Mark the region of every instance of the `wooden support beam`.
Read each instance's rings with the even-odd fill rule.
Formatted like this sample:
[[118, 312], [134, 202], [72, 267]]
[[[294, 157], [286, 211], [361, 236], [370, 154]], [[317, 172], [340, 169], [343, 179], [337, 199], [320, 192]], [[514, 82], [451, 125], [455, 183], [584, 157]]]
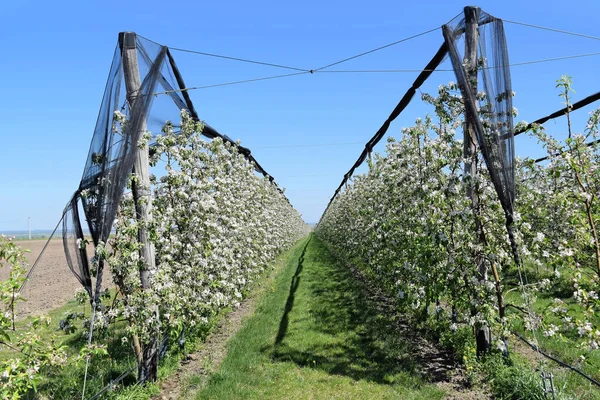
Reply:
[[[478, 142], [475, 127], [466, 121], [463, 127], [464, 137], [464, 155], [465, 161], [464, 170], [465, 176], [470, 177], [470, 182], [466, 193], [471, 199], [477, 233], [477, 240], [481, 246], [485, 246], [486, 240], [480, 216], [480, 201], [476, 182], [478, 174], [477, 166], [478, 162]], [[465, 54], [463, 62], [466, 72], [466, 79], [474, 99], [477, 95], [478, 65], [478, 24], [480, 8], [467, 6], [464, 10], [465, 20]], [[477, 327], [476, 332], [477, 355], [487, 353], [491, 348], [491, 333], [489, 327]], [[478, 279], [482, 282], [487, 281], [487, 264], [482, 254], [475, 254], [474, 258], [478, 269]]]
[[[150, 189], [149, 164], [149, 145], [142, 148], [138, 147], [133, 169], [133, 173], [137, 175], [137, 179], [133, 182], [132, 189], [135, 204], [136, 218], [139, 225], [138, 230], [138, 240], [141, 245], [139, 253], [144, 264], [140, 271], [140, 276], [142, 291], [151, 289], [150, 278], [150, 271], [155, 269], [154, 247], [150, 240], [148, 227], [152, 220], [151, 210], [152, 206], [152, 201]], [[139, 100], [141, 81], [139, 72], [137, 52], [137, 38], [134, 32], [120, 32], [119, 41], [122, 53], [122, 62], [124, 74], [127, 100], [129, 104], [130, 111], [135, 109], [136, 102]], [[149, 381], [155, 381], [157, 377], [158, 358], [157, 354], [158, 336], [150, 338], [150, 342], [142, 344], [143, 350], [138, 372], [138, 381], [142, 383]], [[138, 135], [142, 138], [147, 128], [146, 121], [147, 115], [141, 115]]]

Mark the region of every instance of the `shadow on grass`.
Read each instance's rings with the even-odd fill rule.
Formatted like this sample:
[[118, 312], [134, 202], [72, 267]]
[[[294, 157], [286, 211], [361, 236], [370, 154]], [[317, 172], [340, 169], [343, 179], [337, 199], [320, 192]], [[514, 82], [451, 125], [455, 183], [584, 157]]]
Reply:
[[281, 320], [275, 342], [275, 346], [278, 346], [286, 335], [289, 324], [289, 314], [293, 308], [295, 298], [295, 294], [298, 288], [300, 281], [300, 275], [302, 271], [305, 257], [306, 251], [312, 239], [312, 236], [310, 236], [299, 258], [297, 267], [294, 275], [291, 282], [289, 294], [286, 303], [284, 310], [284, 313]]
[[[420, 386], [422, 380], [412, 356], [413, 344], [403, 337], [393, 316], [382, 312], [374, 301], [370, 300], [347, 268], [342, 267], [316, 238], [308, 244], [299, 260], [297, 271], [292, 280], [290, 291], [274, 346], [262, 350], [270, 352], [274, 361], [293, 362], [302, 367], [317, 368], [331, 374], [347, 376], [356, 380], [365, 380], [386, 384], [401, 382], [410, 386]], [[302, 285], [300, 285], [300, 273], [302, 273]]]

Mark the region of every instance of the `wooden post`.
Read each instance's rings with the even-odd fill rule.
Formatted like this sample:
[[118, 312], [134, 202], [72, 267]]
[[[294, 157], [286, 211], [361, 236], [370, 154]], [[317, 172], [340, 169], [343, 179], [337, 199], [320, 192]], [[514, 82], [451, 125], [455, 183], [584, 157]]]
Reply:
[[[149, 238], [148, 225], [152, 219], [151, 213], [152, 201], [150, 190], [149, 167], [149, 147], [145, 145], [143, 149], [137, 148], [137, 155], [135, 159], [133, 170], [137, 177], [132, 186], [132, 192], [135, 204], [136, 216], [139, 225], [138, 230], [138, 240], [141, 245], [139, 253], [144, 265], [140, 271], [140, 278], [142, 290], [150, 289], [149, 273], [155, 268], [154, 248]], [[136, 34], [132, 32], [120, 32], [119, 39], [122, 55], [122, 62], [124, 74], [127, 100], [131, 110], [138, 97], [141, 84], [137, 55], [137, 44]], [[155, 381], [157, 377], [158, 357], [157, 353], [158, 339], [158, 331], [155, 336], [151, 335], [149, 343], [142, 343], [142, 355], [138, 370], [138, 381], [142, 383], [149, 381]], [[146, 132], [146, 115], [141, 115], [142, 122], [139, 127], [140, 137]]]
[[[463, 127], [464, 137], [464, 154], [465, 158], [464, 173], [471, 178], [470, 184], [467, 188], [467, 194], [471, 199], [477, 233], [478, 241], [480, 245], [484, 246], [486, 242], [485, 234], [480, 219], [480, 201], [476, 181], [478, 174], [477, 166], [478, 160], [478, 143], [475, 128], [466, 122]], [[478, 57], [478, 24], [480, 8], [468, 6], [464, 8], [465, 22], [465, 54], [464, 63], [467, 75], [466, 78], [472, 89], [473, 98], [476, 98], [477, 92]], [[487, 352], [491, 347], [491, 333], [489, 327], [477, 327], [476, 334], [477, 354], [481, 355]], [[480, 282], [485, 282], [487, 279], [487, 266], [483, 254], [476, 254], [475, 259], [478, 269], [478, 277]]]

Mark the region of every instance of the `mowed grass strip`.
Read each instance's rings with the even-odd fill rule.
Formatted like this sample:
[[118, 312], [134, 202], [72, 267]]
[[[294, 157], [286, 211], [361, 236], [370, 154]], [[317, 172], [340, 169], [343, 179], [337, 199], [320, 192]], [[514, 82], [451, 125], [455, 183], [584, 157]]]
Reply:
[[202, 391], [197, 394], [197, 399], [423, 399], [440, 399], [444, 393], [421, 378], [410, 356], [412, 348], [393, 330], [391, 321], [384, 315], [379, 315], [373, 305], [365, 297], [349, 271], [337, 262], [318, 239], [311, 235], [293, 250], [286, 267], [279, 273], [272, 286], [261, 300], [255, 313], [229, 342], [227, 356], [216, 373], [211, 377]]

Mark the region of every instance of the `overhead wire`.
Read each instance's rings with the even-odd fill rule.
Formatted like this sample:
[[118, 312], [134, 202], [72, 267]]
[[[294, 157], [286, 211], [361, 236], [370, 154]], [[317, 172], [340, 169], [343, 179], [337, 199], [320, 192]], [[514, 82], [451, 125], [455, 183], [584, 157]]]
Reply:
[[567, 31], [555, 28], [546, 27], [538, 25], [531, 24], [503, 19], [503, 22], [534, 28], [564, 34], [581, 37], [596, 40], [600, 40], [600, 37], [595, 36], [591, 35], [574, 32]]
[[448, 52], [448, 45], [444, 41], [434, 56], [428, 63], [423, 70], [417, 77], [409, 89], [405, 93], [392, 112], [379, 129], [365, 145], [364, 149], [356, 161], [344, 176], [340, 184], [329, 201], [321, 217], [322, 218], [326, 213], [336, 197], [351, 178], [357, 168], [362, 164], [373, 149], [383, 137], [386, 133], [391, 123], [398, 117], [411, 101], [416, 92], [442, 61]]
[[[419, 37], [441, 29], [438, 27], [413, 35], [361, 53], [339, 60], [316, 69], [308, 69], [295, 67], [287, 65], [266, 62], [218, 54], [189, 49], [166, 46], [175, 51], [183, 52], [211, 57], [224, 59], [241, 62], [286, 69], [308, 73], [312, 73], [326, 69], [333, 66], [341, 64], [346, 62], [384, 49]], [[139, 35], [140, 37], [153, 43], [162, 46], [164, 46], [143, 36]]]
[[[318, 72], [333, 73], [402, 73], [425, 72], [452, 72], [452, 69], [438, 69], [434, 70], [412, 69], [356, 70], [326, 70], [329, 68], [346, 62], [425, 35], [441, 28], [437, 27], [425, 31], [372, 49], [337, 61], [320, 67], [315, 69], [308, 69], [295, 67], [287, 65], [272, 63], [237, 57], [205, 52], [197, 50], [174, 47], [169, 47], [171, 50], [247, 63], [267, 66], [298, 71], [296, 73], [270, 76], [208, 85], [190, 87], [154, 93], [154, 95], [159, 95], [218, 87], [228, 86], [261, 81], [276, 79], [304, 74], [313, 74]], [[589, 53], [513, 63], [509, 65], [510, 67], [526, 65], [600, 55], [600, 52]], [[514, 21], [504, 20], [505, 22], [565, 34], [593, 39], [600, 40], [600, 37], [573, 32]], [[142, 38], [158, 45], [162, 45], [154, 41], [143, 36], [139, 35]], [[498, 68], [496, 67], [484, 67], [487, 68]]]
[[314, 70], [315, 73], [333, 66], [338, 65], [357, 58], [373, 53], [392, 46], [411, 40], [416, 38], [430, 33], [440, 29], [441, 28], [437, 27], [417, 34], [394, 42], [372, 49], [358, 54], [326, 65], [321, 67]]
[[271, 149], [290, 148], [313, 147], [327, 147], [331, 146], [352, 145], [363, 144], [363, 142], [340, 142], [336, 143], [327, 143], [305, 144], [297, 144], [285, 145], [263, 146], [254, 146], [253, 149]]
[[[442, 69], [438, 68], [434, 70], [406, 69], [392, 69], [370, 70], [331, 70], [321, 71], [315, 70], [315, 72], [324, 73], [409, 73], [425, 71], [428, 72], [453, 72], [453, 69]], [[507, 66], [511, 67], [520, 66], [564, 60], [578, 58], [594, 56], [600, 55], [600, 52], [596, 52], [592, 53], [588, 53], [544, 59], [512, 63]], [[490, 66], [486, 67], [482, 67], [481, 69], [492, 69], [501, 68], [505, 66]]]
[[[196, 50], [173, 47], [167, 46], [170, 50], [177, 51], [206, 56], [209, 57], [225, 59], [229, 60], [260, 65], [273, 67], [292, 70], [306, 72], [310, 72], [310, 70], [286, 65], [279, 64], [260, 61], [224, 55], [205, 52]], [[140, 37], [159, 46], [164, 46], [157, 42], [147, 38], [141, 35], [137, 35]]]
[[[281, 78], [298, 75], [307, 74], [314, 74], [332, 66], [340, 64], [381, 50], [416, 38], [438, 30], [439, 28], [435, 28], [420, 33], [361, 53], [326, 65], [316, 69], [305, 69], [270, 63], [228, 56], [221, 55], [186, 49], [169, 47], [169, 49], [196, 54], [215, 57], [237, 61], [288, 69], [299, 71], [295, 73], [242, 80], [209, 85], [191, 87], [154, 93], [154, 95], [160, 95], [186, 91], [203, 89], [226, 86]], [[139, 36], [156, 44], [158, 43], [139, 35]]]
[[255, 78], [245, 80], [235, 81], [209, 85], [192, 87], [188, 87], [181, 89], [177, 89], [154, 93], [155, 96], [173, 93], [180, 92], [203, 89], [218, 87], [228, 86], [246, 83], [276, 79], [294, 76], [306, 74], [311, 72], [297, 72], [294, 73]]
[[218, 58], [248, 63], [279, 68], [292, 70], [306, 72], [311, 72], [308, 69], [300, 68], [278, 64], [271, 63], [252, 60], [235, 57], [221, 55], [192, 50], [183, 49], [181, 48], [169, 47], [169, 49], [176, 51], [184, 52]]
[[556, 61], [578, 58], [594, 56], [600, 55], [600, 52], [596, 52], [592, 53], [588, 53], [575, 55], [558, 57], [538, 60], [521, 62], [508, 65], [510, 67], [526, 65]]
[[[188, 87], [181, 89], [176, 89], [153, 93], [155, 96], [188, 91], [235, 85], [254, 82], [277, 79], [294, 76], [307, 74], [322, 73], [403, 73], [426, 72], [453, 72], [453, 69], [441, 69], [394, 69], [372, 70], [323, 70], [319, 69], [313, 70], [304, 70], [300, 72], [248, 79], [200, 86]], [[599, 56], [600, 52], [587, 53], [565, 56], [513, 63], [508, 66], [511, 67], [558, 61], [579, 58], [595, 56]], [[488, 67], [483, 67], [483, 69], [491, 69], [500, 68], [504, 66], [492, 66]]]

